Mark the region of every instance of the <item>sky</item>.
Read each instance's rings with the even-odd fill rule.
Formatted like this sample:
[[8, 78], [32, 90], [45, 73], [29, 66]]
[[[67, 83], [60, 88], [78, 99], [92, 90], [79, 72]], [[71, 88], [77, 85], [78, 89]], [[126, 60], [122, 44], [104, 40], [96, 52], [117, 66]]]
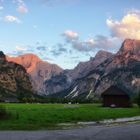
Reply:
[[103, 50], [111, 52], [116, 52], [120, 47], [122, 42], [127, 38], [136, 39], [140, 39], [140, 1], [138, 0], [74, 0], [0, 0], [0, 50], [6, 54], [10, 56], [15, 56], [24, 54], [29, 53], [33, 53], [37, 55], [42, 59], [51, 63], [54, 63], [65, 69], [70, 69], [75, 67], [79, 62], [84, 61], [88, 61], [90, 57], [94, 57], [99, 50]]

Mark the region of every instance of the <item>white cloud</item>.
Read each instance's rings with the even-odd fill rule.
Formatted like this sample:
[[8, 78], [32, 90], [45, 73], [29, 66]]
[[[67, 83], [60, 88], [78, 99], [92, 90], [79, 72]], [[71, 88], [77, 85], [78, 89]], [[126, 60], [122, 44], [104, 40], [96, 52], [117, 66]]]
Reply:
[[19, 5], [17, 9], [18, 12], [23, 13], [27, 13], [28, 11], [27, 7], [24, 5]]
[[84, 42], [91, 46], [96, 44], [95, 43], [95, 42], [93, 38], [90, 38], [88, 39]]
[[96, 36], [94, 41], [95, 43], [93, 45], [94, 48], [98, 49], [102, 49], [107, 50], [116, 51], [116, 49], [118, 49], [120, 47], [121, 43], [120, 39], [119, 39], [115, 37], [109, 37], [101, 35], [97, 35], [99, 36]]
[[10, 22], [13, 23], [13, 22], [17, 23], [21, 23], [21, 22], [17, 17], [10, 15], [8, 15], [4, 17], [4, 21], [6, 22]]
[[79, 37], [78, 33], [70, 30], [66, 30], [62, 35], [64, 36], [67, 41], [73, 41], [78, 39]]
[[140, 39], [140, 16], [139, 12], [133, 12], [129, 13], [123, 17], [120, 21], [116, 20], [109, 19], [108, 18], [106, 22], [111, 31], [111, 35], [114, 37], [117, 37], [121, 39], [131, 38], [132, 39]]
[[19, 45], [17, 45], [16, 48], [17, 51], [27, 51], [28, 49], [23, 46]]
[[12, 0], [13, 3], [19, 5], [24, 5], [24, 1], [22, 0]]
[[[17, 5], [17, 11], [20, 13], [24, 14], [28, 12], [28, 10], [27, 6], [24, 1], [25, 0], [12, 0], [12, 3], [16, 5]], [[2, 6], [0, 6], [0, 10], [3, 10], [5, 8]], [[2, 3], [7, 0], [0, 0], [0, 3]]]
[[67, 30], [62, 34], [67, 44], [72, 45], [70, 46], [76, 50], [84, 52], [88, 52], [101, 49], [110, 50], [114, 50], [119, 47], [117, 47], [118, 43], [120, 46], [119, 42], [120, 42], [118, 38], [114, 37], [108, 37], [101, 35], [95, 36], [93, 39], [92, 37], [85, 40], [86, 41], [80, 40], [78, 33], [70, 30]]
[[17, 11], [20, 13], [24, 14], [28, 12], [28, 9], [24, 1], [22, 0], [13, 0], [13, 3], [17, 4], [18, 8], [17, 6]]

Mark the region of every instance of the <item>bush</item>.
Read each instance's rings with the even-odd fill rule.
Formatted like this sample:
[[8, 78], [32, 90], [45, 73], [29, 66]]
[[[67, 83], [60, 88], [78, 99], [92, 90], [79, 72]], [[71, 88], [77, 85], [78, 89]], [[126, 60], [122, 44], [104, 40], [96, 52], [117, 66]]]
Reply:
[[137, 102], [137, 103], [140, 108], [140, 91], [138, 95]]
[[4, 119], [8, 118], [10, 114], [9, 114], [4, 106], [0, 105], [0, 120], [3, 119]]

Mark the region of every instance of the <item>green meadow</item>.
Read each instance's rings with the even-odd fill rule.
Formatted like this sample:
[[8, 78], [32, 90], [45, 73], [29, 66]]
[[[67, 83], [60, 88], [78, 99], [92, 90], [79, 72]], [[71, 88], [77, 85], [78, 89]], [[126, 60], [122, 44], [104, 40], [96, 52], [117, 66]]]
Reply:
[[97, 121], [107, 119], [112, 119], [126, 117], [139, 116], [140, 114], [140, 109], [135, 105], [131, 108], [105, 108], [101, 107], [101, 104], [50, 104], [9, 104], [11, 103], [3, 104], [1, 103], [0, 105], [4, 106], [10, 115], [8, 118], [0, 120], [0, 129], [3, 130], [34, 130], [47, 129], [56, 128], [58, 123], [74, 123], [82, 121]]

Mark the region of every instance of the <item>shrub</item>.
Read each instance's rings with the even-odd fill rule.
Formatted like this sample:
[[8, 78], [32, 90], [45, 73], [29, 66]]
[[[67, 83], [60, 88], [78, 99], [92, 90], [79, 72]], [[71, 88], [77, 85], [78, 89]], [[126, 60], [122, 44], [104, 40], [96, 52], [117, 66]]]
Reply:
[[10, 114], [9, 114], [4, 106], [0, 105], [0, 120], [3, 119], [4, 119], [8, 118]]

